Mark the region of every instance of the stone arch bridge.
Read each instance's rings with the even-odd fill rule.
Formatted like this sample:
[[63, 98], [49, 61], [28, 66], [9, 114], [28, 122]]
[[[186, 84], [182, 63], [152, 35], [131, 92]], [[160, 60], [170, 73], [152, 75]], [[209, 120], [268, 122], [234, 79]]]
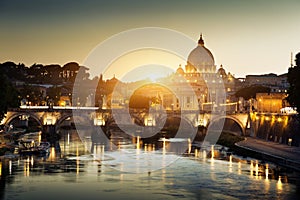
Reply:
[[156, 126], [163, 121], [162, 119], [167, 117], [176, 118], [180, 118], [186, 121], [195, 127], [200, 126], [207, 128], [212, 127], [218, 122], [223, 120], [224, 124], [224, 129], [225, 131], [228, 125], [237, 127], [236, 134], [243, 135], [248, 135], [250, 128], [250, 118], [248, 113], [229, 113], [215, 114], [196, 111], [183, 111], [179, 112], [175, 111], [151, 111], [150, 113], [145, 110], [135, 110], [117, 109], [109, 109], [101, 110], [96, 107], [55, 107], [51, 109], [47, 107], [39, 108], [30, 107], [26, 108], [11, 109], [7, 112], [6, 117], [2, 120], [1, 124], [8, 127], [16, 120], [24, 126], [28, 126], [28, 122], [29, 118], [35, 121], [39, 126], [43, 127], [51, 125], [57, 128], [60, 126], [65, 124], [71, 118], [76, 119], [76, 124], [82, 124], [90, 126], [109, 126], [114, 124], [121, 125], [131, 125], [136, 124], [142, 126]]

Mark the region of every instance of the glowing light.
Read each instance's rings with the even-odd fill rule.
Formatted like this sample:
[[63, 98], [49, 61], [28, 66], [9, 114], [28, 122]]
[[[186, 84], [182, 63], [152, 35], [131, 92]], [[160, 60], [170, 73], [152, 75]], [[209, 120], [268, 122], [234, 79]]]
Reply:
[[153, 117], [149, 116], [150, 117], [145, 118], [144, 123], [146, 126], [155, 126], [156, 124], [155, 119]]
[[282, 118], [280, 116], [277, 120], [278, 122], [282, 122]]
[[95, 118], [94, 121], [94, 125], [99, 126], [104, 126], [105, 124], [105, 120], [101, 117], [97, 118]]

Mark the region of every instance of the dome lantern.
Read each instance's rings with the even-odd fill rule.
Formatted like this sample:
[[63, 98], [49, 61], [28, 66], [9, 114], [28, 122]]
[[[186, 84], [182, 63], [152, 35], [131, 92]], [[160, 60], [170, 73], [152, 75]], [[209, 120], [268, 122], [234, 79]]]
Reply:
[[198, 41], [198, 45], [200, 46], [204, 46], [204, 41], [202, 36], [202, 32], [200, 35], [200, 39]]

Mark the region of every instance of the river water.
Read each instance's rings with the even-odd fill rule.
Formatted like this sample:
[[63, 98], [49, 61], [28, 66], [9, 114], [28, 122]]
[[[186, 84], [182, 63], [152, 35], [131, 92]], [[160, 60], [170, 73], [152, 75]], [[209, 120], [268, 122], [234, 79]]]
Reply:
[[[156, 149], [153, 145], [144, 146], [124, 145], [112, 151], [102, 145], [95, 145], [93, 155], [88, 151], [85, 144], [88, 140], [82, 142], [72, 135], [67, 134], [50, 150], [50, 155], [43, 157], [26, 156], [21, 158], [2, 158], [0, 175], [1, 199], [13, 200], [22, 199], [121, 199], [297, 199], [300, 191], [294, 182], [298, 177], [292, 172], [276, 172], [276, 166], [268, 163], [262, 163], [253, 159], [234, 156], [217, 158], [221, 151], [215, 150], [215, 158], [211, 158], [208, 150], [198, 150], [194, 153], [179, 156]], [[159, 163], [156, 167], [154, 163]]]

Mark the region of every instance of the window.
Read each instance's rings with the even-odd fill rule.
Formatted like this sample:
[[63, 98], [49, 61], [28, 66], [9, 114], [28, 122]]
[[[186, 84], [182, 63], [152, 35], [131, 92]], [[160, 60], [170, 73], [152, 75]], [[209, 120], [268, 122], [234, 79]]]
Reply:
[[190, 97], [187, 97], [186, 100], [187, 103], [190, 103], [191, 99], [190, 101]]

